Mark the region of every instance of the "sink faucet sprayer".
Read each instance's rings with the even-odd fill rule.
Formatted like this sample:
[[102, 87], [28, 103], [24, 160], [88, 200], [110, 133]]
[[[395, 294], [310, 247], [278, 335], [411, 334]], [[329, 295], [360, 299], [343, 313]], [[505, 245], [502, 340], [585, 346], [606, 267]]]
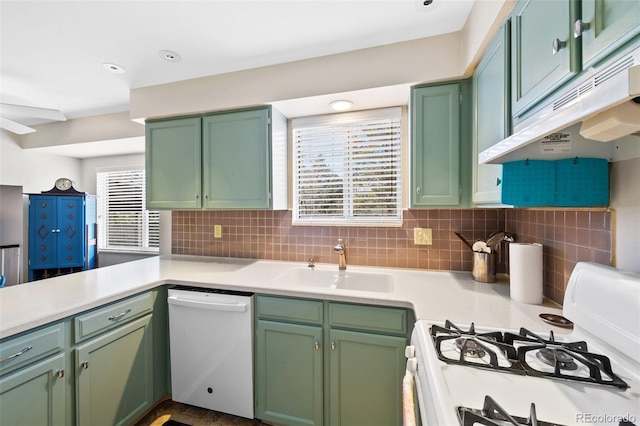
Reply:
[[333, 247], [334, 252], [338, 253], [339, 255], [339, 265], [338, 269], [341, 270], [346, 270], [347, 265], [346, 264], [346, 248], [343, 239], [338, 239], [338, 241], [337, 245]]

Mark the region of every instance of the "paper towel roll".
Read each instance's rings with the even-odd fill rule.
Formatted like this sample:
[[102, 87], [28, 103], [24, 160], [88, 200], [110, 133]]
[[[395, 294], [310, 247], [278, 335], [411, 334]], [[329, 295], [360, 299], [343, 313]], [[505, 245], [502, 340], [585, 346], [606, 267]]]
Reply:
[[536, 243], [529, 244], [525, 243], [509, 243], [510, 298], [519, 302], [531, 304], [541, 304], [543, 300], [543, 248], [542, 244]]

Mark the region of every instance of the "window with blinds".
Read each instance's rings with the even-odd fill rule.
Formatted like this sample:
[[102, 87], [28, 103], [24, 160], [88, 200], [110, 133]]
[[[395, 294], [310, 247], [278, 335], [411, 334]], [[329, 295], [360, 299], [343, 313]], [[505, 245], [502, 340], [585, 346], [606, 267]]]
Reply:
[[402, 221], [401, 187], [401, 107], [321, 116], [297, 118], [292, 121], [294, 153], [293, 157], [294, 189], [293, 224], [333, 225], [400, 225]]
[[97, 172], [97, 201], [99, 232], [98, 244], [100, 249], [110, 249], [134, 251], [159, 251], [159, 212], [146, 210], [145, 187], [145, 170], [121, 170], [121, 171]]

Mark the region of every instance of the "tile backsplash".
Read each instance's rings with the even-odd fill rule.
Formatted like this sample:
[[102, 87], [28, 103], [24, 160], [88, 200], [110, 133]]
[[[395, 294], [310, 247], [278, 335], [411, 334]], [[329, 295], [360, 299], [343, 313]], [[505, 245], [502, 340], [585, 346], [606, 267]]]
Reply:
[[562, 303], [569, 277], [576, 263], [580, 261], [589, 261], [611, 266], [612, 258], [612, 220], [613, 212], [605, 209], [554, 210], [540, 209], [514, 209], [506, 211], [506, 221], [505, 228], [516, 233], [520, 242], [538, 242], [543, 244], [543, 277], [544, 295], [558, 303]]
[[[503, 230], [517, 234], [517, 242], [541, 242], [544, 246], [544, 291], [546, 297], [561, 303], [568, 278], [576, 262], [587, 260], [607, 264], [611, 263], [611, 213], [604, 210], [547, 210], [490, 208], [486, 209], [462, 209], [405, 210], [402, 227], [291, 226], [291, 211], [174, 211], [172, 215], [172, 253], [203, 256], [235, 257], [306, 262], [311, 256], [319, 263], [337, 263], [338, 259], [332, 249], [339, 237], [344, 239], [347, 249], [347, 264], [356, 265], [444, 270], [472, 271], [472, 252], [453, 234], [456, 230], [471, 241], [486, 238], [492, 231]], [[415, 227], [433, 229], [433, 246], [416, 246], [413, 241]], [[504, 242], [499, 249], [498, 272], [508, 272], [508, 246]], [[214, 225], [222, 225], [222, 238], [214, 238]]]

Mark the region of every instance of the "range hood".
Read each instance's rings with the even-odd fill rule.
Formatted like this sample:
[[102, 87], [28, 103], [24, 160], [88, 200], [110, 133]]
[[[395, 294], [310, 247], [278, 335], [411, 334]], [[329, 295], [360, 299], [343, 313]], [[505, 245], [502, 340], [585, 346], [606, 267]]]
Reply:
[[640, 131], [640, 46], [635, 46], [632, 50], [619, 54], [611, 60], [595, 68], [591, 68], [575, 82], [552, 98], [541, 108], [514, 127], [514, 134], [478, 154], [479, 164], [492, 163], [498, 164], [513, 158], [513, 153], [529, 144], [582, 121], [580, 132], [583, 137], [603, 142], [613, 140]]

